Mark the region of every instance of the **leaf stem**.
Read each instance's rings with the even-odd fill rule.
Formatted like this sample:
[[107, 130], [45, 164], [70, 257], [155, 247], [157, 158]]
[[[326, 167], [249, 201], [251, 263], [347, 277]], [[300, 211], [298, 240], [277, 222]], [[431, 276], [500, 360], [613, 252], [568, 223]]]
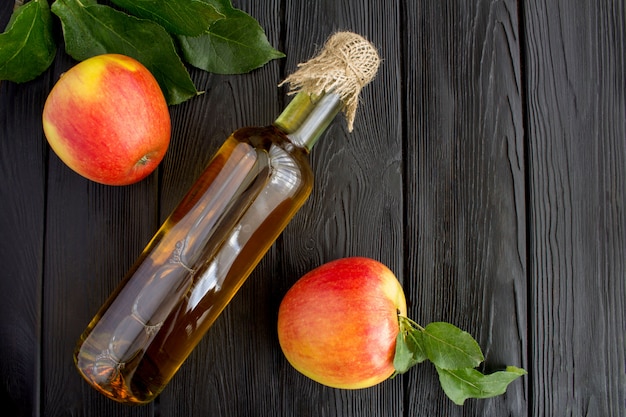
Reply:
[[420, 331], [424, 331], [426, 329], [425, 328], [413, 320], [406, 316], [400, 315], [401, 314], [398, 315], [400, 323], [404, 322], [405, 323], [410, 327], [414, 328]]

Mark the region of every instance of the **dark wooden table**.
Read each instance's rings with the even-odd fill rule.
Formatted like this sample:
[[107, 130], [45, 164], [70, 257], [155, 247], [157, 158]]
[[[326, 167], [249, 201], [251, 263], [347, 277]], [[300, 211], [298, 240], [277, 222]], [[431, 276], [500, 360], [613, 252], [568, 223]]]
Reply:
[[[87, 181], [64, 166], [47, 146], [40, 121], [42, 106], [55, 80], [75, 62], [61, 52], [50, 71], [26, 85], [0, 82], [0, 405], [7, 416], [626, 416], [626, 9], [623, 0], [481, 1], [350, 0], [346, 1], [242, 0], [233, 3], [259, 20], [272, 44], [288, 56], [246, 75], [221, 76], [190, 70], [196, 85], [207, 93], [171, 109], [173, 132], [171, 148], [157, 172], [142, 182], [126, 187], [107, 187]], [[332, 31], [341, 29], [358, 31], [377, 45], [384, 60], [377, 79], [364, 92], [353, 134], [348, 134], [345, 122], [339, 118], [311, 154], [317, 183], [308, 201], [161, 396], [149, 406], [129, 407], [109, 401], [86, 385], [73, 367], [72, 352], [78, 336], [158, 227], [191, 184], [225, 137], [237, 127], [269, 124], [286, 102], [285, 90], [275, 85], [301, 61], [311, 56]], [[295, 372], [283, 357], [276, 338], [276, 313], [282, 296], [301, 274], [325, 262], [351, 255], [369, 256], [389, 265], [404, 285], [411, 317], [420, 323], [447, 320], [475, 335], [485, 353], [487, 372], [509, 364], [525, 367], [530, 373], [512, 384], [505, 395], [490, 400], [470, 400], [461, 408], [443, 396], [433, 367], [423, 363], [403, 376], [362, 391], [327, 389]], [[1, 2], [0, 27], [8, 21], [13, 1]]]

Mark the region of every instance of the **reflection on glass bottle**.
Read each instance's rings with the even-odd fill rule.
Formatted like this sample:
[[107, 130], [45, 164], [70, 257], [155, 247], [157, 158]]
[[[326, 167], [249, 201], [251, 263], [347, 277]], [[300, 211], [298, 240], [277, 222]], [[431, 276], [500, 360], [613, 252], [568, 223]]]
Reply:
[[312, 183], [312, 173], [307, 160], [307, 153], [341, 108], [342, 104], [337, 95], [329, 94], [315, 100], [303, 93], [299, 93], [272, 126], [263, 128], [245, 128], [235, 131], [225, 142], [192, 188], [158, 231], [120, 285], [101, 309], [81, 337], [75, 353], [76, 366], [87, 381], [105, 395], [120, 402], [145, 403], [155, 398], [166, 385], [310, 194]]

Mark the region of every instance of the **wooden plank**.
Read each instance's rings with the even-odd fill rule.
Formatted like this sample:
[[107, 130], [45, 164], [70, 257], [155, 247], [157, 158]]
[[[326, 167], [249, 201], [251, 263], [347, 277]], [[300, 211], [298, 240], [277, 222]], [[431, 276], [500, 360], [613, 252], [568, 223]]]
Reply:
[[[43, 288], [42, 343], [43, 378], [41, 395], [42, 415], [61, 415], [70, 412], [77, 415], [146, 416], [152, 415], [153, 405], [135, 409], [109, 400], [88, 385], [79, 374], [74, 365], [73, 352], [79, 337], [109, 295], [116, 287], [158, 225], [157, 174], [135, 185], [120, 187], [105, 186], [87, 180], [70, 170], [54, 153], [50, 152], [47, 177], [47, 191], [44, 278]], [[53, 66], [54, 80], [75, 63], [66, 55], [60, 55]], [[27, 124], [40, 123], [33, 119], [23, 120]]]
[[[45, 194], [45, 164], [47, 149], [42, 133], [40, 118], [49, 83], [49, 76], [43, 76], [33, 81], [20, 85], [6, 81], [0, 81], [0, 253], [2, 263], [2, 273], [0, 277], [0, 361], [0, 402], [8, 415], [18, 416], [39, 415], [41, 333], [42, 275], [43, 265]], [[12, 11], [13, 2], [3, 2], [0, 8], [0, 31], [4, 30]]]
[[594, 2], [538, 1], [525, 4], [524, 30], [527, 35], [525, 52], [527, 67], [529, 188], [531, 228], [531, 244], [530, 263], [532, 299], [532, 348], [533, 414], [538, 416], [564, 414], [573, 415], [620, 416], [626, 413], [626, 264], [624, 256], [626, 252], [626, 195], [624, 191], [626, 174], [626, 16], [625, 2], [605, 1]]
[[[277, 369], [275, 364], [278, 356], [274, 334], [275, 319], [272, 318], [267, 299], [273, 297], [275, 273], [279, 256], [273, 248], [256, 269], [156, 401], [162, 416], [241, 415], [255, 415], [275, 409]], [[191, 74], [199, 89], [204, 90], [204, 94], [171, 109], [174, 129], [172, 146], [162, 166], [161, 209], [162, 220], [167, 216], [194, 182], [224, 140], [239, 127], [269, 125], [280, 112], [280, 92], [277, 88], [280, 78], [281, 61], [273, 61], [263, 67], [248, 74], [228, 76], [220, 76], [192, 69]], [[280, 1], [257, 2], [240, 0], [233, 5], [254, 17], [265, 30], [269, 41], [275, 48], [279, 48]]]
[[[409, 313], [420, 324], [446, 320], [467, 331], [477, 339], [485, 354], [484, 371], [489, 372], [510, 364], [528, 369], [526, 257], [523, 129], [519, 35], [517, 5], [516, 1], [482, 2], [461, 0], [445, 2], [404, 2], [403, 61], [406, 106], [404, 122], [405, 132], [405, 193], [406, 197], [405, 254], [408, 295], [412, 305]], [[525, 416], [528, 409], [528, 381], [525, 377], [509, 386], [507, 395], [487, 400], [468, 400], [459, 408], [443, 395], [434, 367], [429, 364], [421, 364], [407, 376], [407, 415], [494, 415]]]
[[[297, 63], [307, 60], [319, 50], [329, 35], [338, 30], [351, 30], [368, 38], [379, 50], [383, 61], [376, 79], [364, 89], [353, 132], [349, 134], [342, 115], [312, 151], [311, 156], [316, 181], [311, 198], [283, 235], [281, 242], [283, 262], [282, 277], [277, 277], [277, 294], [282, 296], [300, 276], [323, 263], [346, 256], [366, 256], [379, 260], [395, 272], [400, 280], [406, 282], [403, 272], [403, 226], [401, 77], [398, 17], [400, 2], [371, 0], [358, 2], [286, 2], [284, 39], [287, 56], [286, 73], [295, 70]], [[404, 384], [400, 378], [367, 389], [354, 391], [331, 389], [310, 380], [297, 372], [282, 358], [276, 365], [281, 367], [278, 392], [282, 399], [282, 415], [377, 416], [403, 415]], [[270, 308], [277, 310], [280, 296]]]

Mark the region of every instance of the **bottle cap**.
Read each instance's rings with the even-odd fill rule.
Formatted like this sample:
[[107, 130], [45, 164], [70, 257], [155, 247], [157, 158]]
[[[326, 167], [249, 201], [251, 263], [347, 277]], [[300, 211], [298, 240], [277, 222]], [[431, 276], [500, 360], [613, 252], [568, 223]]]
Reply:
[[295, 94], [302, 91], [309, 94], [318, 95], [331, 92], [339, 95], [343, 103], [343, 110], [346, 116], [349, 132], [353, 130], [353, 124], [361, 90], [366, 85], [375, 77], [380, 63], [380, 58], [374, 45], [360, 35], [350, 32], [337, 32], [328, 39], [318, 55], [306, 62], [298, 64], [298, 70], [287, 77], [279, 86], [290, 83], [290, 94]]

